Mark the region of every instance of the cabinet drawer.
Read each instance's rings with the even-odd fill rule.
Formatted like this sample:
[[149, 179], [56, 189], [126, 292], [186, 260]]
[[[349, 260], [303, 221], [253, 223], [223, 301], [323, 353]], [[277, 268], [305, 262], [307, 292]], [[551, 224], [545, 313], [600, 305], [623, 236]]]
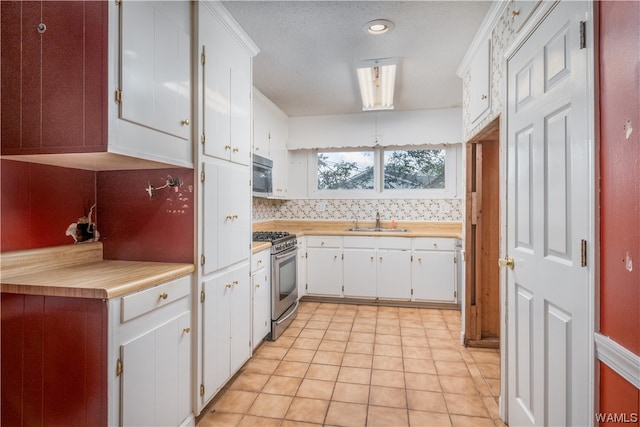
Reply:
[[345, 236], [343, 241], [344, 245], [344, 248], [354, 248], [375, 249], [375, 237], [355, 236]]
[[377, 249], [390, 249], [411, 250], [411, 238], [399, 237], [377, 237]]
[[264, 250], [253, 255], [251, 263], [252, 269], [251, 268], [252, 273], [262, 268], [270, 268], [270, 250]]
[[455, 250], [455, 238], [413, 238], [413, 249], [422, 250]]
[[333, 248], [337, 248], [341, 247], [342, 243], [342, 236], [308, 236], [307, 241], [307, 247], [322, 247], [326, 248], [328, 247]]
[[139, 292], [122, 297], [121, 314], [121, 323], [125, 322], [149, 312], [155, 309], [166, 305], [172, 302], [188, 296], [190, 292], [191, 276], [189, 275], [153, 287]]

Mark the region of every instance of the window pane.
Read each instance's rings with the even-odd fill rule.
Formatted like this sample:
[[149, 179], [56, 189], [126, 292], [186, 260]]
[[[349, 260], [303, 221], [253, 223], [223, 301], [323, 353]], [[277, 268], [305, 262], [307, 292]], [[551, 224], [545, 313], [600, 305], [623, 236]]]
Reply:
[[373, 151], [351, 151], [349, 152], [325, 152], [317, 154], [317, 189], [322, 190], [368, 189], [374, 189], [374, 158]]
[[445, 149], [428, 149], [426, 150], [396, 150], [384, 152], [384, 189], [445, 189]]

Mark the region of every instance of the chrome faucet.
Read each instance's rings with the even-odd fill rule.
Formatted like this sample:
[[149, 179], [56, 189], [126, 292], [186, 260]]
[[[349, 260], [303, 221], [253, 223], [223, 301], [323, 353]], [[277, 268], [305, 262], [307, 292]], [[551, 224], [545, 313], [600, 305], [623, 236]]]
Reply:
[[376, 219], [375, 228], [379, 229], [380, 227], [381, 229], [380, 220], [380, 216], [379, 212], [376, 212]]

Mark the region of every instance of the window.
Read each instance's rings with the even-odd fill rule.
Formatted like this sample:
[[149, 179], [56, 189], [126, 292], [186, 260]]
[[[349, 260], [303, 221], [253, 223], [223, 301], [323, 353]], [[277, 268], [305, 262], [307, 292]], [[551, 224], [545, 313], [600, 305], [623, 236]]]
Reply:
[[374, 188], [374, 153], [372, 149], [371, 151], [359, 151], [325, 152], [317, 153], [317, 190], [349, 190], [358, 189], [362, 190]]
[[412, 149], [410, 150], [390, 150], [384, 151], [384, 174], [383, 181], [385, 190], [398, 189], [445, 189], [445, 167], [446, 153], [444, 149]]
[[429, 146], [379, 147], [368, 149], [347, 149], [328, 151], [309, 151], [310, 194], [326, 197], [370, 197], [377, 193], [376, 197], [455, 197], [457, 186], [456, 174], [458, 150], [457, 146]]

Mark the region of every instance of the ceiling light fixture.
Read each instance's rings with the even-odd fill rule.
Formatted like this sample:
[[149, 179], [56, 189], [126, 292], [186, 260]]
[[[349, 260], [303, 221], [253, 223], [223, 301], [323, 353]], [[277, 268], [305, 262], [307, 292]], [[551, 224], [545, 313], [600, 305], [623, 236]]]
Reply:
[[378, 35], [386, 33], [395, 27], [391, 21], [382, 19], [371, 21], [366, 24], [365, 29], [369, 34]]
[[398, 61], [392, 58], [361, 61], [356, 65], [357, 73], [361, 94], [363, 106], [363, 111], [386, 110], [390, 110], [394, 109], [393, 101], [395, 82], [395, 77]]

